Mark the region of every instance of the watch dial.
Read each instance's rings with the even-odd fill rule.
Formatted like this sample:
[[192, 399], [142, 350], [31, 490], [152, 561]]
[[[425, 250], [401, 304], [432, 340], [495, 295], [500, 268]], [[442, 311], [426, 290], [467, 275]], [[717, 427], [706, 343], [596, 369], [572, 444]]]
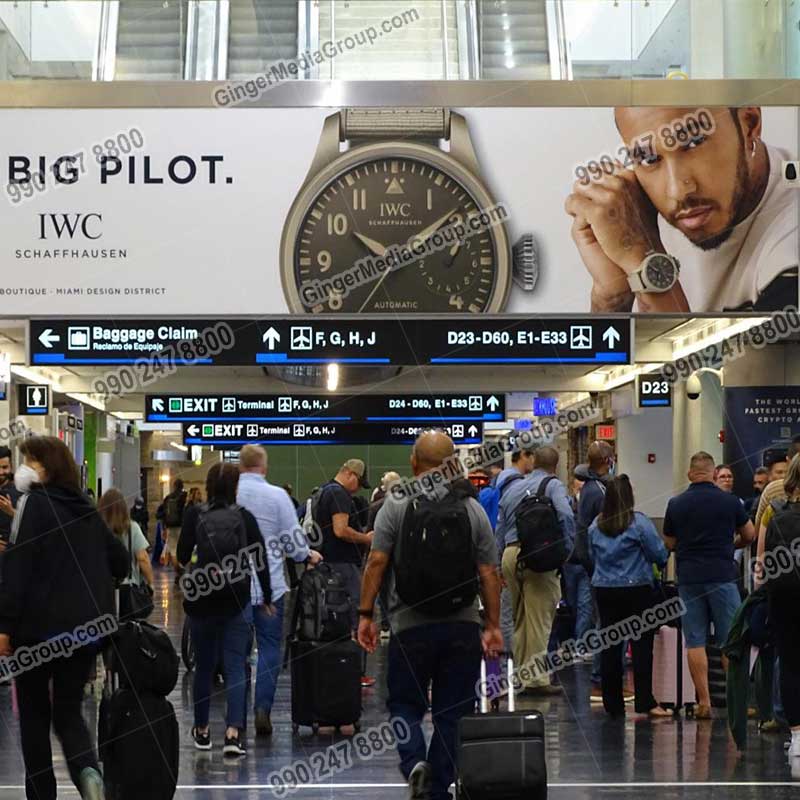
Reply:
[[659, 255], [651, 258], [647, 265], [647, 276], [649, 281], [655, 288], [667, 290], [671, 286], [674, 280], [675, 268], [672, 260], [664, 256]]
[[[381, 158], [352, 167], [325, 187], [312, 202], [301, 223], [295, 247], [294, 274], [297, 289], [306, 310], [316, 313], [457, 312], [485, 312], [490, 304], [497, 277], [496, 245], [491, 229], [458, 238], [451, 227], [462, 223], [466, 229], [481, 211], [467, 189], [444, 171], [420, 160], [408, 158]], [[368, 269], [358, 266], [371, 256], [373, 265], [391, 246], [404, 246], [413, 241], [419, 250], [424, 241], [425, 253], [389, 269]]]

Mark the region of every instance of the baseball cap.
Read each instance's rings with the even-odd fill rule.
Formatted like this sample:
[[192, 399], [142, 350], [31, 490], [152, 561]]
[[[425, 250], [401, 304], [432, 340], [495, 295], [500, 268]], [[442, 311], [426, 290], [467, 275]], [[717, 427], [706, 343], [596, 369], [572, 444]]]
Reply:
[[344, 463], [343, 468], [351, 471], [359, 476], [359, 483], [362, 488], [369, 489], [371, 487], [366, 477], [366, 468], [364, 462], [359, 459], [349, 459]]

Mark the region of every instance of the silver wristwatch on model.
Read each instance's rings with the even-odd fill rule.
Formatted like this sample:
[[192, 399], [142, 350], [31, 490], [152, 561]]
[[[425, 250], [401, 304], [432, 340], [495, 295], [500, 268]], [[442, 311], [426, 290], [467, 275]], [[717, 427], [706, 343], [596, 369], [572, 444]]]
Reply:
[[678, 280], [680, 269], [680, 264], [677, 258], [668, 254], [655, 252], [650, 252], [645, 257], [639, 269], [628, 276], [629, 286], [634, 293], [646, 292], [651, 293], [664, 293], [672, 289]]

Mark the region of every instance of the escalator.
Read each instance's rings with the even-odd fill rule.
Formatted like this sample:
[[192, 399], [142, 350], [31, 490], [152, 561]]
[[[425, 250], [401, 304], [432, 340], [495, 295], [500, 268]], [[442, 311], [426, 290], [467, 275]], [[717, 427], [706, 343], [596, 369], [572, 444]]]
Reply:
[[151, 81], [164, 80], [179, 80], [183, 78], [187, 3], [183, 0], [170, 0], [144, 3], [139, 0], [120, 0], [118, 12], [114, 79]]
[[545, 80], [551, 77], [546, 0], [479, 0], [481, 67], [481, 78], [503, 80]]
[[230, 4], [227, 78], [232, 79], [245, 79], [264, 71], [266, 65], [282, 60], [295, 60], [298, 54], [298, 4], [296, 0], [233, 0]]

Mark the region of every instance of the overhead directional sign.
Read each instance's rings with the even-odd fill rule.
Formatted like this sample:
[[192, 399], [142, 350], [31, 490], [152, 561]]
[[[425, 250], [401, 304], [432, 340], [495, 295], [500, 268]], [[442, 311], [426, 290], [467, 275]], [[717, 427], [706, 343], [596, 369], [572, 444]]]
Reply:
[[327, 420], [315, 422], [253, 422], [243, 421], [221, 422], [183, 422], [184, 445], [214, 445], [228, 447], [249, 444], [282, 445], [381, 444], [412, 444], [422, 431], [434, 427], [445, 430], [457, 444], [480, 444], [483, 438], [483, 422], [468, 421], [443, 423], [433, 426], [411, 422], [356, 423]]
[[[584, 319], [500, 317], [476, 315], [435, 317], [414, 316], [385, 319], [362, 317], [309, 318], [285, 317], [256, 320], [219, 320], [197, 319], [165, 320], [106, 319], [31, 320], [29, 340], [31, 364], [96, 365], [133, 363], [167, 350], [178, 364], [222, 366], [345, 364], [417, 365], [424, 364], [624, 364], [631, 362], [631, 320], [593, 317]], [[182, 343], [198, 341], [208, 345], [207, 330], [226, 324], [232, 333], [216, 348], [187, 348]], [[194, 358], [182, 358], [180, 353], [194, 353]]]
[[505, 394], [461, 394], [377, 395], [367, 394], [354, 396], [340, 395], [148, 395], [145, 400], [145, 418], [147, 422], [226, 421], [241, 419], [256, 422], [279, 422], [333, 420], [343, 422], [385, 422], [409, 420], [433, 423], [470, 420], [483, 421], [497, 421], [505, 418]]

